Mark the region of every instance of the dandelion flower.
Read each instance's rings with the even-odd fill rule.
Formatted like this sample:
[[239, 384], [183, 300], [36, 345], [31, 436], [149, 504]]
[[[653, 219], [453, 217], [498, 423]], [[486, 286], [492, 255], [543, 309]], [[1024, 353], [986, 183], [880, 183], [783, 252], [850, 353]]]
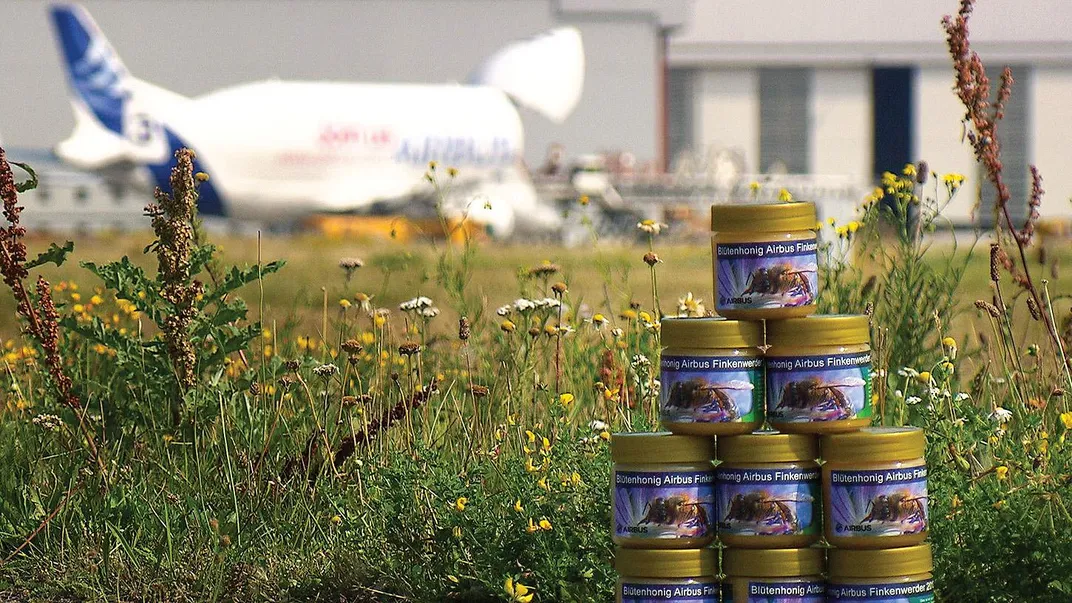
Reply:
[[1060, 419], [1062, 423], [1067, 430], [1072, 430], [1072, 412], [1065, 412], [1060, 415]]
[[469, 501], [466, 497], [460, 497], [456, 499], [453, 505], [454, 510], [458, 512], [464, 512]]
[[597, 313], [592, 316], [591, 320], [592, 324], [599, 328], [603, 326], [608, 322], [605, 316], [601, 313]]

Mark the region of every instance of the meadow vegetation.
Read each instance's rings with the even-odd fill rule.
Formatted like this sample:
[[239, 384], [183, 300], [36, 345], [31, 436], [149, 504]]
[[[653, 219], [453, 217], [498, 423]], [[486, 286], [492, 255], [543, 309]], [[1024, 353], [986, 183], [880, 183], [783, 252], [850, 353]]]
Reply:
[[[347, 248], [266, 239], [255, 253], [229, 240], [226, 254], [207, 240], [194, 215], [199, 176], [183, 150], [170, 187], [147, 210], [155, 238], [116, 260], [116, 244], [100, 245], [73, 267], [71, 246], [48, 246], [33, 260], [18, 218], [17, 183], [0, 151], [0, 191], [5, 219], [0, 262], [16, 322], [5, 327], [0, 435], [0, 600], [52, 600], [609, 601], [614, 578], [608, 524], [609, 440], [613, 432], [656, 429], [660, 317], [705, 314], [711, 263], [706, 245], [663, 248], [664, 225], [648, 221], [637, 224], [644, 247], [504, 248], [474, 245], [370, 246], [362, 258]], [[822, 241], [821, 312], [862, 312], [872, 316], [877, 423], [926, 428], [938, 594], [949, 601], [1067, 601], [1072, 595], [1072, 379], [1068, 353], [1072, 340], [1069, 288], [1058, 264], [1072, 260], [1067, 244], [1053, 246], [1045, 263], [1030, 261], [1041, 184], [1023, 225], [1002, 218], [981, 244], [948, 231], [940, 209], [966, 185], [960, 175], [933, 173], [923, 162], [886, 175], [849, 224], [819, 224]], [[962, 92], [981, 86], [973, 55], [957, 41], [964, 12], [948, 24]], [[1000, 109], [979, 98], [965, 100], [974, 132], [991, 133]], [[994, 138], [969, 140], [985, 164]], [[428, 178], [446, 187], [452, 175], [432, 164]], [[999, 163], [986, 173], [1002, 189]]]

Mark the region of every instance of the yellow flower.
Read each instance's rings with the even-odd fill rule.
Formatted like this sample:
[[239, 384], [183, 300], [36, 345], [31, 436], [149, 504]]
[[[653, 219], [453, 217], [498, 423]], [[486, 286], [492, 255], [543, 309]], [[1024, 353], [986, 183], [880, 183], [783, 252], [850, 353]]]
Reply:
[[341, 524], [342, 520], [341, 516], [337, 515], [335, 515], [330, 518], [331, 523], [336, 525]]
[[927, 371], [921, 371], [917, 377], [920, 382], [925, 384], [929, 384], [931, 380], [931, 374]]
[[957, 346], [956, 340], [952, 337], [948, 336], [942, 339], [942, 345], [948, 348], [956, 348]]
[[1008, 477], [1009, 470], [1007, 466], [1002, 465], [995, 468], [995, 473], [998, 480], [1004, 480]]
[[780, 202], [789, 203], [793, 201], [793, 196], [787, 189], [783, 188], [779, 190], [778, 198]]
[[515, 583], [512, 578], [507, 578], [504, 585], [504, 588], [512, 603], [530, 603], [533, 599], [534, 595], [530, 591], [528, 587], [519, 582]]
[[587, 206], [590, 202], [590, 198], [586, 195], [582, 195], [578, 200], [578, 202], [583, 206]]
[[753, 195], [757, 194], [761, 187], [761, 184], [757, 181], [752, 181], [749, 185], [749, 190]]
[[386, 316], [382, 314], [376, 314], [373, 319], [374, 325], [377, 327], [383, 327], [386, 322]]
[[560, 395], [559, 398], [561, 404], [568, 409], [572, 404], [574, 402], [575, 398], [573, 394], [568, 392]]
[[1067, 430], [1072, 430], [1072, 412], [1065, 412], [1060, 415], [1060, 419], [1062, 423]]
[[993, 504], [993, 508], [999, 510], [1003, 509], [1006, 505], [1006, 501], [1003, 499], [998, 501]]
[[339, 300], [339, 304], [343, 309], [347, 309], [351, 307], [352, 303], [347, 299], [344, 298]]
[[71, 297], [71, 300], [77, 302], [81, 300], [81, 295], [77, 293], [72, 293], [70, 297]]
[[651, 315], [645, 311], [641, 311], [638, 315], [640, 320], [646, 323], [652, 323]]
[[529, 443], [535, 443], [536, 439], [536, 435], [530, 430], [526, 430], [525, 433], [527, 439]]
[[848, 224], [848, 229], [849, 233], [856, 233], [860, 226], [860, 222], [856, 221], [853, 221]]
[[[526, 472], [531, 473], [535, 473], [541, 469], [535, 465], [534, 465], [531, 457], [527, 457], [525, 462], [525, 466]], [[525, 450], [527, 454], [531, 450], [526, 447]]]
[[538, 529], [538, 528], [532, 518], [528, 518], [528, 524], [525, 529], [526, 532], [530, 534], [535, 533]]
[[448, 173], [449, 177], [453, 178], [457, 176], [458, 172], [457, 168], [453, 167], [448, 167]]
[[516, 329], [516, 325], [512, 321], [508, 320], [504, 320], [500, 325], [501, 330], [505, 332], [510, 333]]
[[171, 443], [175, 439], [173, 435], [169, 434], [163, 434], [162, 439], [165, 444], [166, 445]]
[[638, 315], [635, 310], [629, 309], [625, 309], [620, 314], [620, 319], [631, 321], [636, 319]]
[[550, 452], [550, 451], [552, 447], [550, 442], [548, 438], [543, 436], [542, 441], [542, 448], [543, 452], [547, 453]]
[[962, 502], [958, 495], [955, 494], [952, 499], [951, 502], [951, 506], [954, 510], [955, 509], [961, 506]]
[[580, 484], [582, 481], [580, 474], [574, 471], [571, 475], [571, 479], [572, 485], [576, 486]]
[[75, 304], [72, 309], [74, 313], [79, 314], [83, 313], [84, 311], [84, 306], [81, 304]]
[[95, 295], [91, 297], [90, 303], [95, 305], [99, 305], [103, 303], [103, 299], [98, 295]]
[[550, 488], [547, 482], [545, 477], [541, 477], [537, 482], [537, 486], [542, 489], [549, 492]]
[[540, 528], [545, 531], [552, 531], [553, 527], [550, 521], [546, 519], [541, 519], [538, 524]]
[[521, 503], [521, 499], [517, 499], [514, 504], [513, 506], [513, 510], [518, 513], [523, 513], [524, 509]]
[[466, 497], [460, 497], [454, 502], [453, 506], [454, 510], [458, 512], [464, 512], [467, 505], [469, 501]]
[[604, 430], [599, 434], [601, 439], [605, 440], [606, 441], [610, 441], [611, 439], [611, 435], [609, 431]]

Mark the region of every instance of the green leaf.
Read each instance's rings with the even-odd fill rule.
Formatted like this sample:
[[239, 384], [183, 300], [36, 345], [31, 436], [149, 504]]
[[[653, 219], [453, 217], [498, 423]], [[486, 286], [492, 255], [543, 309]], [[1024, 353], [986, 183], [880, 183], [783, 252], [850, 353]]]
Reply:
[[241, 269], [233, 266], [231, 270], [211, 293], [205, 296], [208, 301], [216, 301], [235, 291], [245, 285], [254, 282], [261, 277], [278, 271], [285, 265], [285, 261], [278, 260], [260, 266], [254, 265]]
[[15, 186], [17, 192], [22, 193], [34, 189], [38, 186], [39, 180], [35, 172], [28, 164], [17, 162], [10, 162], [10, 164], [18, 167], [27, 172], [30, 176], [30, 180], [16, 183]]
[[50, 263], [60, 267], [65, 262], [69, 253], [73, 252], [74, 248], [74, 243], [70, 241], [66, 241], [62, 248], [55, 243], [51, 243], [50, 248], [37, 256], [37, 258], [29, 262], [25, 266], [27, 270]]

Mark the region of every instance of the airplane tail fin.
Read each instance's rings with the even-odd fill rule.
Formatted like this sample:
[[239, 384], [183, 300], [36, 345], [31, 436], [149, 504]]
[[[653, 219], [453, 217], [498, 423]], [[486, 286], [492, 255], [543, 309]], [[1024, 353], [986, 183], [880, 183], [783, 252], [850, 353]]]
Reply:
[[176, 104], [186, 102], [185, 98], [137, 79], [131, 75], [88, 12], [81, 6], [73, 4], [57, 4], [50, 7], [51, 20], [66, 70], [76, 122], [74, 133], [56, 147], [56, 155], [80, 167], [94, 169], [121, 162], [148, 163], [166, 162], [170, 151], [160, 115]]
[[468, 83], [499, 88], [518, 103], [542, 114], [556, 123], [561, 123], [572, 113], [581, 98], [585, 73], [585, 57], [580, 31], [574, 27], [563, 27], [546, 32], [535, 37], [508, 45], [489, 58], [472, 73]]

